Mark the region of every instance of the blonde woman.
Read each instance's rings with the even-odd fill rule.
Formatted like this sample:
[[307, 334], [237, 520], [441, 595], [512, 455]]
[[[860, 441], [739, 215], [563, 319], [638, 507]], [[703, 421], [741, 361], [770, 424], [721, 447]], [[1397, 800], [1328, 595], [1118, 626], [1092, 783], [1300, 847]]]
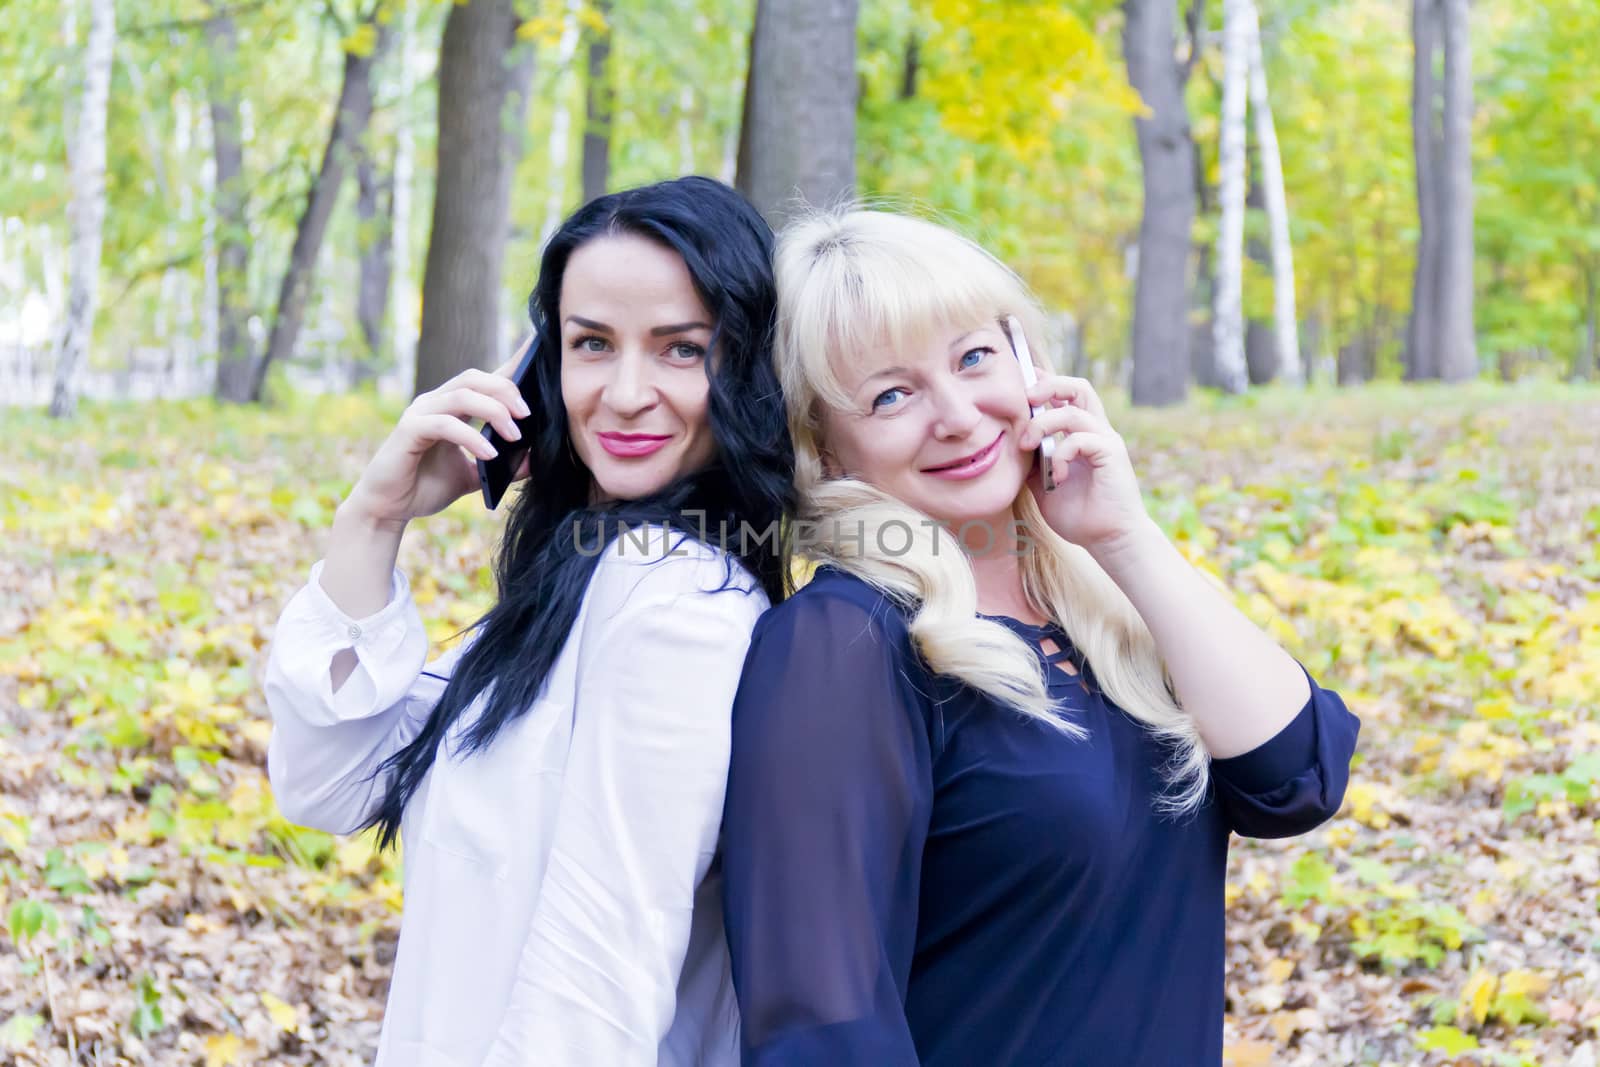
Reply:
[[[801, 548], [822, 564], [812, 582], [758, 623], [734, 707], [732, 767], [724, 813], [725, 911], [746, 1065], [1219, 1065], [1224, 997], [1224, 883], [1229, 834], [1276, 838], [1307, 832], [1339, 808], [1359, 727], [1356, 718], [1186, 562], [1146, 514], [1127, 451], [1089, 382], [1047, 372], [1028, 390], [1005, 325], [1012, 315], [1036, 343], [1040, 316], [1019, 278], [973, 243], [928, 221], [859, 209], [795, 224], [779, 241], [779, 367], [797, 453]], [[1036, 451], [1045, 435], [1055, 440], [1053, 491], [1042, 486]]]

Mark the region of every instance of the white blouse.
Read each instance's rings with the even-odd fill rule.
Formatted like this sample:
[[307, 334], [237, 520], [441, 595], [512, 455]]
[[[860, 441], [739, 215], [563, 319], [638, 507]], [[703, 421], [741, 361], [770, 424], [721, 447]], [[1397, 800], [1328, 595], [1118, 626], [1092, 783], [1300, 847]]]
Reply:
[[[751, 630], [769, 601], [749, 573], [731, 561], [733, 588], [713, 593], [728, 579], [728, 556], [675, 533], [671, 558], [657, 528], [648, 551], [630, 536], [615, 540], [598, 562], [573, 628], [538, 699], [484, 750], [458, 758], [452, 745], [479, 713], [476, 704], [461, 717], [403, 816], [405, 910], [376, 1064], [382, 1067], [733, 1065], [739, 1060], [739, 1023], [723, 926], [717, 851], [730, 748], [730, 712]], [[368, 820], [385, 788], [378, 766], [420, 732], [459, 654], [458, 648], [423, 668], [429, 643], [403, 574], [395, 571], [389, 605], [367, 619], [350, 619], [335, 606], [319, 584], [320, 562], [279, 618], [264, 685], [274, 724], [268, 772], [281, 811], [294, 822], [336, 833], [352, 833]], [[336, 693], [331, 689], [330, 662], [351, 647], [360, 663]]]

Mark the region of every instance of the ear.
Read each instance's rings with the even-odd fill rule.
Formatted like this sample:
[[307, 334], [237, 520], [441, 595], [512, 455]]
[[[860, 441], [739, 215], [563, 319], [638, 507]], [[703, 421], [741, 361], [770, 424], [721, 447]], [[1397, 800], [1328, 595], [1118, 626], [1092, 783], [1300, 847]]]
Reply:
[[819, 457], [825, 478], [832, 480], [844, 477], [846, 473], [836, 460], [830, 451], [824, 448], [819, 450]]

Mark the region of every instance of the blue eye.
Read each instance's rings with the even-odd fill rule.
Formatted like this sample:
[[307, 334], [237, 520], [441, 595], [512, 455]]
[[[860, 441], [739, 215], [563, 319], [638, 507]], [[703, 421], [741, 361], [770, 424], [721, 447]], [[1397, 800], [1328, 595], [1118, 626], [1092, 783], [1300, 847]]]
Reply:
[[894, 402], [890, 398], [897, 394], [903, 394], [904, 390], [896, 387], [886, 390], [880, 394], [872, 401], [872, 407], [874, 411], [878, 410]]
[[960, 360], [960, 368], [969, 369], [978, 365], [984, 358], [993, 353], [994, 349], [987, 347], [978, 347], [963, 354]]
[[669, 350], [674, 356], [685, 362], [698, 359], [704, 355], [704, 349], [698, 345], [686, 342], [682, 342], [672, 346]]
[[595, 335], [585, 335], [574, 340], [571, 347], [575, 350], [593, 353], [605, 351], [607, 344], [606, 339]]

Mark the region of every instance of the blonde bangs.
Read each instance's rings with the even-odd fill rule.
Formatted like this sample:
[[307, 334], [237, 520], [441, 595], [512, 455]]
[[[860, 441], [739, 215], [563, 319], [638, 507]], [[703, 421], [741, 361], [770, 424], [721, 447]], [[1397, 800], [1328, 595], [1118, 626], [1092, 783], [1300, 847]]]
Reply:
[[775, 268], [780, 296], [779, 365], [788, 372], [784, 384], [792, 414], [810, 423], [818, 401], [843, 410], [853, 406], [840, 372], [886, 353], [913, 351], [943, 331], [967, 328], [1014, 313], [1038, 353], [1040, 313], [1021, 279], [977, 244], [941, 226], [917, 218], [876, 211], [852, 210], [817, 214], [789, 226], [779, 239]]

